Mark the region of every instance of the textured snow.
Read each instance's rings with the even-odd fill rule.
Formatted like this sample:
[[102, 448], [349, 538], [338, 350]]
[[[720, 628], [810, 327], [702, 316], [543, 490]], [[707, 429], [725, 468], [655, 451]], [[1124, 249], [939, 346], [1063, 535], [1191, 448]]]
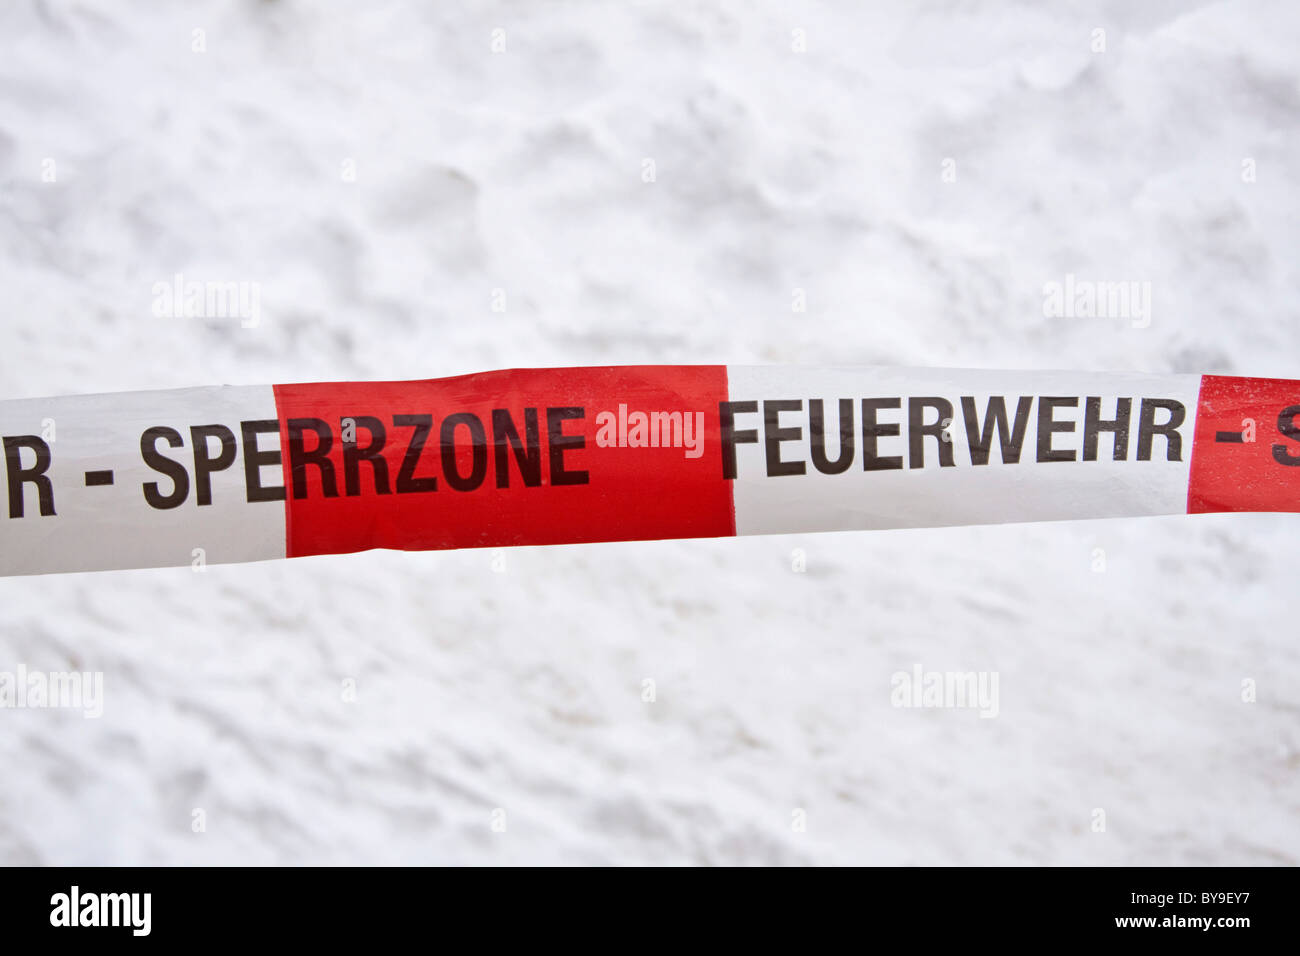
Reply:
[[[626, 4], [206, 2], [183, 4], [0, 3], [0, 398], [227, 383], [426, 377], [513, 366], [652, 363], [863, 364], [1213, 372], [1300, 378], [1295, 336], [1299, 314], [1300, 13], [1289, 3], [775, 3]], [[427, 554], [374, 553], [243, 566], [0, 579], [0, 668], [103, 670], [105, 714], [0, 710], [0, 863], [1300, 864], [1300, 649], [1295, 622], [1296, 517], [1242, 515]], [[1000, 675], [1000, 715], [892, 708], [889, 676], [919, 663], [928, 670], [993, 670]], [[262, 283], [262, 324], [153, 317], [151, 287], [174, 276]], [[1066, 277], [1152, 282], [1153, 322], [1043, 317], [1043, 285]], [[1242, 702], [1242, 680], [1257, 681], [1258, 701]]]

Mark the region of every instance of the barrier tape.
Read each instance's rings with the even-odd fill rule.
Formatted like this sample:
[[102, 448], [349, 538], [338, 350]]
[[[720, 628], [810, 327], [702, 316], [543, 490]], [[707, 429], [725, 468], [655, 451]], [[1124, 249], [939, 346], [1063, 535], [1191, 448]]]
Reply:
[[0, 573], [8, 575], [130, 568], [237, 562], [382, 548], [418, 550], [934, 526], [1222, 511], [1300, 511], [1300, 382], [1274, 379], [1055, 372], [699, 366], [633, 366], [499, 371], [433, 380], [197, 388], [0, 402], [8, 517], [0, 523]]

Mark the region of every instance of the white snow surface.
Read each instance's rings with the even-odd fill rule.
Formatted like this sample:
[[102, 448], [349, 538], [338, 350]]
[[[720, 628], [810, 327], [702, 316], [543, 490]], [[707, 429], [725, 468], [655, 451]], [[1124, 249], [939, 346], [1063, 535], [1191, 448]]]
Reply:
[[[229, 383], [425, 378], [501, 367], [660, 363], [961, 366], [1300, 376], [1300, 154], [1300, 9], [1288, 2], [498, 3], [9, 0], [0, 6], [0, 398]], [[70, 710], [0, 710], [0, 862], [11, 864], [1292, 864], [1300, 863], [1300, 669], [1296, 516], [1232, 515], [508, 550], [412, 554], [381, 552], [250, 565], [0, 579], [0, 669], [102, 670], [106, 711], [97, 721]], [[262, 323], [154, 317], [151, 288], [174, 277], [261, 282]], [[1044, 318], [1043, 285], [1066, 277], [1152, 282], [1153, 321]], [[891, 707], [891, 674], [924, 669], [998, 672], [1001, 714]]]

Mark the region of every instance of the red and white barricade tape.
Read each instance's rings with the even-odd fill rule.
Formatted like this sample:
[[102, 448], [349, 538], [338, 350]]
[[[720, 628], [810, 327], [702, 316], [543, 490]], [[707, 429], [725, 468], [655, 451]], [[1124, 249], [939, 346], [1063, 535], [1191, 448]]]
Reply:
[[934, 526], [1203, 512], [1300, 510], [1300, 382], [1274, 379], [1058, 372], [703, 366], [633, 366], [510, 370], [430, 380], [204, 388], [0, 401], [6, 493], [0, 525], [0, 575], [149, 567], [248, 561], [382, 548], [418, 550]]

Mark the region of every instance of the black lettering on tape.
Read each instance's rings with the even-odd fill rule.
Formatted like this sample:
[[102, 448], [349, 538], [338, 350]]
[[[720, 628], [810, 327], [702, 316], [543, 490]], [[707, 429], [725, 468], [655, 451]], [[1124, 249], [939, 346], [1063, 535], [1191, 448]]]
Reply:
[[547, 407], [548, 450], [551, 486], [589, 484], [589, 473], [585, 470], [566, 470], [562, 456], [565, 451], [585, 448], [585, 438], [580, 435], [564, 435], [563, 430], [563, 421], [585, 418], [585, 410], [581, 407]]
[[1039, 397], [1037, 431], [1037, 462], [1063, 462], [1075, 460], [1076, 452], [1072, 449], [1053, 449], [1052, 444], [1052, 436], [1056, 433], [1076, 431], [1077, 421], [1058, 421], [1053, 417], [1057, 408], [1072, 407], [1077, 408], [1079, 403], [1078, 397], [1044, 397]]
[[879, 457], [877, 453], [877, 441], [879, 437], [899, 436], [901, 427], [899, 423], [880, 423], [877, 419], [878, 410], [901, 408], [901, 398], [864, 398], [861, 402], [862, 414], [863, 454], [865, 471], [895, 470], [904, 468], [902, 456]]
[[496, 479], [497, 488], [509, 488], [509, 454], [513, 452], [517, 466], [525, 487], [536, 487], [542, 485], [542, 457], [538, 413], [537, 408], [525, 408], [524, 413], [525, 436], [522, 440], [508, 409], [493, 409], [492, 422]]
[[[201, 506], [212, 504], [211, 473], [229, 468], [234, 462], [237, 454], [237, 448], [233, 432], [226, 426], [219, 424], [192, 426], [190, 430], [194, 457], [194, 479], [197, 504]], [[208, 438], [216, 438], [220, 443], [221, 449], [215, 458], [209, 456]]]
[[241, 421], [240, 425], [244, 459], [247, 502], [284, 501], [286, 496], [286, 490], [282, 485], [266, 487], [261, 484], [261, 467], [282, 465], [282, 458], [280, 450], [263, 450], [258, 447], [257, 436], [261, 434], [279, 434], [280, 424], [277, 419]]
[[[1278, 430], [1282, 435], [1295, 441], [1300, 441], [1300, 429], [1295, 420], [1300, 414], [1300, 405], [1285, 408], [1278, 416]], [[1300, 455], [1293, 455], [1284, 444], [1275, 444], [1272, 448], [1273, 457], [1280, 464], [1293, 467], [1300, 466]]]
[[1030, 396], [1021, 396], [1018, 400], [1013, 424], [1009, 428], [1005, 396], [990, 396], [982, 426], [979, 421], [974, 396], [962, 396], [961, 401], [972, 465], [988, 465], [994, 432], [997, 432], [1002, 463], [1007, 464], [1019, 463], [1034, 399]]
[[764, 432], [764, 447], [767, 476], [803, 475], [806, 471], [806, 463], [802, 461], [783, 461], [781, 457], [780, 443], [790, 441], [799, 441], [803, 430], [797, 426], [782, 427], [779, 423], [779, 416], [782, 411], [801, 411], [803, 406], [802, 400], [788, 399], [790, 400], [767, 400], [763, 402]]
[[171, 427], [155, 426], [146, 429], [142, 434], [140, 444], [142, 459], [150, 468], [170, 478], [173, 484], [172, 492], [164, 496], [158, 482], [147, 482], [142, 485], [143, 494], [146, 501], [153, 508], [163, 510], [179, 507], [187, 499], [189, 488], [189, 475], [183, 464], [163, 456], [157, 449], [157, 439], [164, 439], [171, 448], [183, 447], [184, 441], [180, 433]]
[[[933, 437], [937, 443], [940, 467], [955, 466], [952, 440], [944, 440], [944, 432], [951, 424], [953, 416], [953, 405], [945, 399], [937, 397], [910, 397], [908, 404], [909, 467], [914, 469], [924, 467], [924, 437]], [[934, 423], [924, 424], [926, 408], [934, 409], [938, 412]]]
[[1116, 405], [1116, 417], [1110, 421], [1101, 419], [1101, 397], [1093, 396], [1085, 398], [1085, 411], [1083, 453], [1083, 461], [1097, 461], [1100, 432], [1107, 431], [1113, 433], [1114, 438], [1112, 460], [1122, 461], [1127, 459], [1132, 399], [1127, 397], [1118, 398]]
[[[1137, 460], [1146, 461], [1151, 460], [1153, 439], [1157, 434], [1166, 438], [1167, 461], [1181, 461], [1181, 435], [1177, 430], [1185, 420], [1186, 410], [1183, 404], [1175, 400], [1143, 398], [1140, 407], [1140, 415]], [[1157, 410], [1165, 410], [1170, 414], [1167, 421], [1158, 425], [1154, 422]]]
[[[447, 416], [440, 426], [440, 447], [443, 475], [449, 487], [458, 491], [472, 491], [481, 486], [487, 474], [488, 462], [487, 438], [482, 422], [475, 414], [462, 412]], [[456, 430], [460, 426], [469, 430], [471, 453], [470, 473], [466, 476], [459, 474], [456, 441]]]
[[414, 430], [401, 463], [394, 490], [399, 494], [433, 492], [437, 490], [437, 478], [433, 476], [415, 477], [421, 453], [432, 430], [433, 415], [425, 414], [401, 414], [393, 416], [394, 427], [410, 427]]
[[[20, 518], [24, 516], [24, 485], [30, 483], [36, 486], [40, 516], [55, 516], [52, 482], [47, 474], [52, 458], [48, 444], [37, 435], [5, 436], [3, 442], [7, 473], [9, 518]], [[21, 449], [31, 450], [35, 459], [32, 467], [24, 467], [21, 460]]]
[[842, 399], [838, 400], [839, 416], [839, 455], [835, 461], [830, 461], [826, 455], [823, 399], [810, 399], [809, 404], [809, 426], [812, 462], [817, 471], [829, 475], [842, 473], [851, 467], [855, 452], [855, 438], [854, 403], [852, 399]]
[[386, 442], [386, 432], [381, 420], [373, 416], [355, 415], [350, 416], [356, 428], [365, 428], [371, 439], [364, 447], [355, 441], [343, 444], [343, 466], [345, 493], [349, 498], [361, 495], [360, 465], [363, 461], [371, 466], [376, 494], [389, 495], [388, 462], [381, 456]]
[[737, 458], [736, 445], [742, 443], [758, 443], [758, 434], [756, 429], [746, 429], [736, 430], [734, 426], [734, 418], [736, 414], [756, 413], [758, 409], [757, 401], [750, 400], [735, 402], [719, 402], [720, 428], [724, 480], [734, 480], [737, 476]]
[[[328, 423], [321, 419], [313, 417], [289, 419], [286, 423], [291, 480], [294, 498], [299, 500], [308, 496], [307, 468], [312, 465], [319, 469], [323, 497], [339, 497], [334, 466], [329, 457], [333, 444], [333, 437]], [[310, 431], [316, 437], [315, 448], [307, 449], [303, 435]]]

